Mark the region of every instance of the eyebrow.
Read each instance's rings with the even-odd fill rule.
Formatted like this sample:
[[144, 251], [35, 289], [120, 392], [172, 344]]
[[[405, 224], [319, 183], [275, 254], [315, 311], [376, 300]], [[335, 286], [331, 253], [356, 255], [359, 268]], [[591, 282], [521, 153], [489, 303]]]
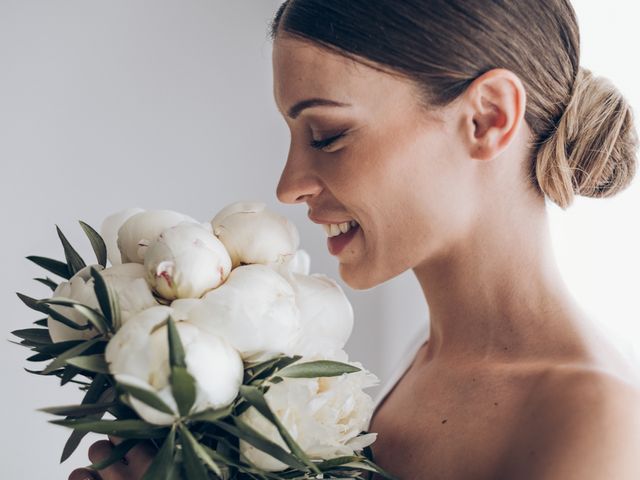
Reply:
[[293, 119], [297, 118], [302, 111], [308, 108], [319, 106], [329, 106], [346, 107], [352, 105], [345, 103], [327, 99], [319, 98], [312, 98], [310, 99], [302, 100], [290, 108], [288, 112], [288, 116]]

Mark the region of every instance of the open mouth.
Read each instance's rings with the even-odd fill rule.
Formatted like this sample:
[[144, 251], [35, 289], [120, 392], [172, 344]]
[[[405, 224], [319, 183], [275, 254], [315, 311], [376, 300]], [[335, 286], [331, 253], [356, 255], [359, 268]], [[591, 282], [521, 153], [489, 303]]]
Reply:
[[[349, 228], [345, 228], [346, 232], [341, 230], [338, 234], [333, 234], [335, 223], [329, 227], [333, 229], [332, 234], [327, 240], [328, 249], [332, 255], [338, 255], [355, 236], [360, 229], [360, 225], [356, 221], [351, 221], [349, 224]], [[325, 225], [325, 229], [330, 226]]]

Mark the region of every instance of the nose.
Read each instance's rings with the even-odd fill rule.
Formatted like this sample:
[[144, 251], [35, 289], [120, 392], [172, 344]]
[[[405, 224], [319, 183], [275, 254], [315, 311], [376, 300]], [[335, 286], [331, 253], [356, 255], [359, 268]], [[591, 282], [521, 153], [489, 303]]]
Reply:
[[291, 204], [303, 202], [317, 195], [322, 189], [322, 185], [318, 178], [311, 167], [309, 161], [304, 159], [305, 154], [295, 155], [291, 148], [286, 163], [281, 175], [276, 191], [277, 198], [282, 202]]

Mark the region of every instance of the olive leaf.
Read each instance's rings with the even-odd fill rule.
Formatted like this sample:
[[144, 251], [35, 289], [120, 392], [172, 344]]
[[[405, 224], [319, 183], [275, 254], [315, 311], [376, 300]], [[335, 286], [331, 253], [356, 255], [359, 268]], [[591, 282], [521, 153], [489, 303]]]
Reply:
[[26, 258], [31, 261], [37, 265], [54, 274], [67, 280], [71, 278], [70, 270], [67, 264], [63, 262], [45, 257], [39, 256], [27, 256]]
[[104, 241], [98, 232], [89, 225], [83, 221], [79, 221], [82, 228], [89, 239], [93, 250], [96, 256], [98, 263], [104, 267], [106, 267], [107, 261], [107, 251], [106, 246]]
[[56, 230], [59, 238], [63, 246], [64, 252], [68, 267], [69, 274], [72, 276], [73, 275], [86, 266], [85, 262], [69, 242], [58, 226], [56, 224]]
[[167, 321], [167, 326], [169, 349], [169, 357], [171, 370], [170, 377], [172, 392], [181, 416], [187, 416], [189, 413], [195, 401], [196, 395], [196, 389], [195, 380], [187, 370], [186, 366], [184, 349], [178, 331], [172, 318], [169, 314]]
[[113, 331], [119, 329], [121, 323], [119, 303], [117, 295], [115, 292], [104, 279], [101, 273], [96, 268], [92, 267], [90, 269], [91, 275], [94, 280], [94, 291], [102, 312], [110, 330]]
[[352, 365], [341, 362], [328, 360], [317, 360], [308, 362], [292, 364], [278, 371], [277, 375], [281, 377], [298, 378], [306, 378], [329, 377], [342, 375], [344, 373], [352, 373], [362, 370]]

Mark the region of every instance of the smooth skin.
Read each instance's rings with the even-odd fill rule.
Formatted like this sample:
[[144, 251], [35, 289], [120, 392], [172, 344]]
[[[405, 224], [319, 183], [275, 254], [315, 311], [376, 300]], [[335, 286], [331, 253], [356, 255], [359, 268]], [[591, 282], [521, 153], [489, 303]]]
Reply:
[[[411, 268], [422, 288], [429, 307], [430, 337], [415, 357], [413, 364], [375, 412], [369, 430], [379, 434], [373, 447], [376, 463], [402, 479], [439, 479], [600, 480], [606, 478], [637, 480], [640, 474], [640, 387], [630, 381], [632, 371], [573, 299], [561, 277], [552, 250], [544, 198], [527, 181], [530, 130], [524, 118], [527, 92], [519, 78], [509, 70], [494, 69], [477, 78], [459, 98], [445, 108], [423, 108], [416, 84], [391, 72], [352, 60], [281, 32], [273, 44], [274, 99], [292, 134], [289, 152], [277, 189], [278, 200], [289, 204], [306, 203], [311, 220], [337, 223], [355, 218], [361, 229], [338, 256], [340, 276], [352, 289], [369, 289]], [[138, 479], [151, 455], [146, 450], [112, 472], [101, 472], [104, 480]], [[320, 98], [343, 105], [314, 105], [291, 112], [301, 101]], [[324, 149], [313, 148], [309, 142], [343, 134]], [[108, 448], [98, 451], [93, 444], [94, 461], [108, 455]]]
[[[508, 70], [494, 69], [477, 78], [461, 97], [443, 109], [422, 108], [414, 83], [281, 33], [273, 45], [274, 98], [292, 133], [289, 154], [277, 190], [279, 200], [289, 204], [306, 202], [311, 219], [339, 222], [353, 217], [362, 228], [338, 256], [341, 279], [355, 289], [371, 288], [411, 268], [429, 304], [430, 338], [416, 356], [412, 366], [375, 413], [369, 430], [379, 434], [373, 449], [378, 464], [403, 479], [537, 479], [640, 479], [640, 391], [625, 378], [631, 374], [615, 349], [608, 345], [573, 299], [561, 277], [553, 254], [544, 199], [527, 181], [530, 130], [524, 119], [527, 92], [519, 78]], [[319, 97], [351, 106], [316, 106], [303, 110], [295, 119], [288, 116], [289, 109], [302, 100]], [[320, 152], [308, 146], [310, 141], [331, 137], [346, 130], [346, 134]]]

